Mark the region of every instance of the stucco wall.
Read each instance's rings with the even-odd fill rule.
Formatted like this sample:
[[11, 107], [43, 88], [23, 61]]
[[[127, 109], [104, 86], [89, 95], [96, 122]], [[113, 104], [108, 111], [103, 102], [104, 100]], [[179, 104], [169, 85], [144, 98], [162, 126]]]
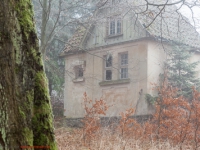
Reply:
[[[196, 53], [193, 53], [189, 61], [190, 63], [199, 62], [200, 62], [200, 54], [199, 52], [194, 52]], [[200, 63], [196, 66], [195, 72], [196, 70], [196, 77], [199, 78], [200, 78]]]
[[[167, 49], [165, 45], [149, 40], [140, 40], [142, 41], [128, 42], [130, 43], [117, 44], [112, 46], [102, 47], [87, 52], [82, 54], [71, 55], [66, 57], [65, 76], [65, 116], [69, 118], [78, 118], [84, 116], [83, 101], [83, 93], [87, 92], [88, 96], [93, 100], [103, 98], [109, 106], [111, 106], [107, 112], [107, 117], [114, 116], [119, 116], [120, 112], [122, 112], [131, 107], [135, 108], [136, 112], [135, 115], [141, 115], [150, 114], [153, 112], [153, 108], [146, 102], [144, 95], [148, 93], [155, 96], [157, 92], [153, 90], [154, 86], [153, 84], [159, 83], [159, 75], [164, 72], [164, 62], [167, 57], [166, 51]], [[128, 69], [128, 73], [130, 81], [123, 83], [119, 84], [119, 63], [119, 54], [123, 52], [128, 52], [128, 62], [129, 60]], [[103, 57], [107, 54], [111, 54], [113, 58], [112, 79], [109, 86], [105, 84], [108, 82], [104, 82], [104, 72]], [[76, 82], [72, 81], [75, 77], [74, 72], [74, 66], [82, 62], [85, 61], [84, 72], [84, 81]], [[190, 62], [194, 62], [199, 61], [200, 54], [196, 53], [191, 57]], [[197, 65], [197, 76], [199, 76], [200, 65]], [[165, 47], [165, 50], [162, 48]]]
[[65, 115], [70, 118], [71, 117], [78, 117], [78, 114], [83, 114], [84, 112], [81, 105], [82, 101], [83, 94], [87, 89], [84, 82], [79, 82], [79, 84], [74, 83], [73, 80], [75, 78], [74, 69], [75, 64], [77, 64], [77, 61], [81, 60], [85, 60], [85, 54], [79, 54], [77, 55], [69, 56], [65, 58], [65, 82], [64, 99], [64, 103]]
[[[119, 116], [120, 112], [124, 111], [128, 108], [133, 107], [136, 109], [136, 114], [139, 115], [149, 114], [148, 106], [144, 99], [144, 95], [147, 91], [147, 50], [148, 46], [146, 41], [137, 41], [139, 42], [125, 43], [127, 44], [116, 45], [102, 49], [100, 48], [89, 52], [89, 53], [73, 55], [66, 57], [65, 78], [65, 116], [69, 118], [71, 117], [73, 118], [84, 117], [83, 102], [83, 93], [87, 92], [88, 96], [93, 100], [102, 98], [111, 106], [107, 113], [107, 117], [112, 116]], [[119, 80], [119, 53], [128, 51], [129, 63], [129, 67], [128, 65], [130, 82], [122, 84], [116, 84], [116, 83], [109, 85], [99, 85], [99, 83], [103, 81], [103, 74], [104, 70], [103, 61], [102, 57], [108, 53], [112, 54], [113, 60], [113, 66], [112, 70], [113, 72], [113, 76], [112, 80], [115, 81]], [[73, 66], [72, 64], [79, 60], [85, 60], [86, 62], [84, 73], [85, 80], [81, 82], [76, 82], [76, 83], [72, 81], [74, 77], [73, 72]]]
[[164, 73], [164, 62], [166, 61], [167, 57], [166, 51], [168, 50], [167, 46], [162, 44], [162, 43], [151, 41], [149, 41], [148, 44], [148, 72], [147, 79], [148, 77], [147, 85], [148, 93], [155, 96], [158, 93], [154, 90], [156, 85], [154, 84], [159, 84], [160, 76], [160, 75]]

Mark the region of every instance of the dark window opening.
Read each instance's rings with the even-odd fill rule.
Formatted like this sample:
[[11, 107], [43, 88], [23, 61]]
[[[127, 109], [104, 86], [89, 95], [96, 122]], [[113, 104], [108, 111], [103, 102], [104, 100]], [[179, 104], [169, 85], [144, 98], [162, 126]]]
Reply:
[[112, 80], [112, 63], [113, 59], [111, 54], [107, 54], [109, 55], [104, 56], [104, 61], [105, 59], [104, 64], [104, 80]]
[[112, 71], [110, 70], [106, 70], [106, 80], [112, 80]]
[[83, 70], [82, 66], [76, 66], [75, 69], [75, 78], [77, 79], [78, 78], [82, 78], [83, 76]]
[[106, 67], [111, 67], [112, 65], [112, 56], [107, 56], [106, 61]]
[[83, 77], [83, 68], [79, 68], [78, 71], [78, 77]]

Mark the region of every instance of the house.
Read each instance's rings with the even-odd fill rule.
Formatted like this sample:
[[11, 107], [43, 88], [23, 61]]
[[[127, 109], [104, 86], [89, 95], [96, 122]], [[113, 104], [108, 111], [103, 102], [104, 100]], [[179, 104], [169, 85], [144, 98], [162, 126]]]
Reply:
[[137, 17], [135, 12], [131, 10], [124, 12], [124, 10], [121, 6], [125, 4], [121, 1], [113, 0], [109, 0], [107, 4], [102, 7], [95, 15], [96, 20], [91, 23], [91, 24], [80, 27], [68, 42], [60, 56], [65, 59], [65, 87], [64, 98], [65, 116], [68, 118], [80, 118], [84, 116], [83, 101], [83, 93], [86, 92], [91, 99], [100, 99], [102, 96], [108, 105], [113, 105], [107, 112], [107, 117], [114, 116], [119, 116], [120, 112], [124, 111], [128, 108], [132, 107], [135, 108], [135, 115], [145, 115], [153, 113], [153, 108], [145, 99], [145, 95], [147, 94], [155, 95], [156, 93], [153, 89], [154, 85], [151, 83], [158, 83], [160, 73], [163, 73], [163, 64], [167, 57], [167, 52], [170, 47], [169, 41], [180, 42], [191, 47], [191, 49], [195, 51], [194, 59], [199, 61], [200, 57], [198, 50], [200, 47], [200, 39], [199, 35], [194, 28], [185, 17], [177, 15], [172, 11], [176, 6], [166, 7], [162, 17], [158, 16], [154, 21], [154, 16], [156, 16], [156, 11], [152, 11], [146, 15], [141, 14]]

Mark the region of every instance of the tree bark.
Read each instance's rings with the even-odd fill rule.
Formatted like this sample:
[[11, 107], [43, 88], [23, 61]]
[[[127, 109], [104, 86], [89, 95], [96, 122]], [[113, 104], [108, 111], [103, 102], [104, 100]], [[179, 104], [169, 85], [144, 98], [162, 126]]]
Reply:
[[33, 146], [49, 146], [51, 150], [57, 149], [56, 147], [53, 130], [52, 113], [50, 102], [46, 77], [44, 73], [43, 63], [41, 58], [41, 54], [39, 51], [39, 47], [33, 19], [33, 14], [31, 0], [1, 0], [0, 9], [0, 150], [16, 150], [20, 149], [20, 146], [25, 146], [24, 149], [29, 149]]

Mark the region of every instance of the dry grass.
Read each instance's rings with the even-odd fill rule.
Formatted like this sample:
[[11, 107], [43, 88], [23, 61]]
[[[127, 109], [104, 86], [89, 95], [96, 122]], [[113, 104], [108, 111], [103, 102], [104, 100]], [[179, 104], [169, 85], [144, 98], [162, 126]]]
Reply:
[[[99, 135], [95, 137], [90, 141], [87, 141], [87, 145], [84, 144], [83, 135], [82, 129], [77, 129], [67, 128], [61, 127], [63, 128], [56, 129], [55, 133], [58, 147], [59, 147], [59, 150], [180, 150], [180, 146], [173, 146], [168, 142], [141, 142], [141, 140], [140, 139], [126, 138], [123, 137], [118, 134], [114, 133], [110, 130], [106, 128], [102, 129], [101, 130], [101, 131], [97, 133]], [[193, 150], [187, 146], [186, 146], [181, 148], [184, 150]]]
[[121, 118], [119, 124], [115, 127], [110, 124], [110, 128], [101, 127], [100, 118], [101, 115], [105, 115], [108, 107], [103, 99], [92, 101], [84, 92], [84, 108], [86, 113], [83, 119], [83, 129], [67, 128], [58, 128], [56, 131], [56, 137], [59, 149], [60, 150], [200, 150], [200, 93], [193, 88], [193, 100], [189, 101], [182, 96], [178, 96], [177, 93], [178, 89], [174, 88], [166, 83], [164, 82], [162, 86], [157, 89], [161, 96], [156, 100], [155, 107], [155, 112], [150, 120], [143, 123], [139, 123], [133, 118], [130, 117], [134, 115], [134, 109], [130, 108], [121, 113]]

